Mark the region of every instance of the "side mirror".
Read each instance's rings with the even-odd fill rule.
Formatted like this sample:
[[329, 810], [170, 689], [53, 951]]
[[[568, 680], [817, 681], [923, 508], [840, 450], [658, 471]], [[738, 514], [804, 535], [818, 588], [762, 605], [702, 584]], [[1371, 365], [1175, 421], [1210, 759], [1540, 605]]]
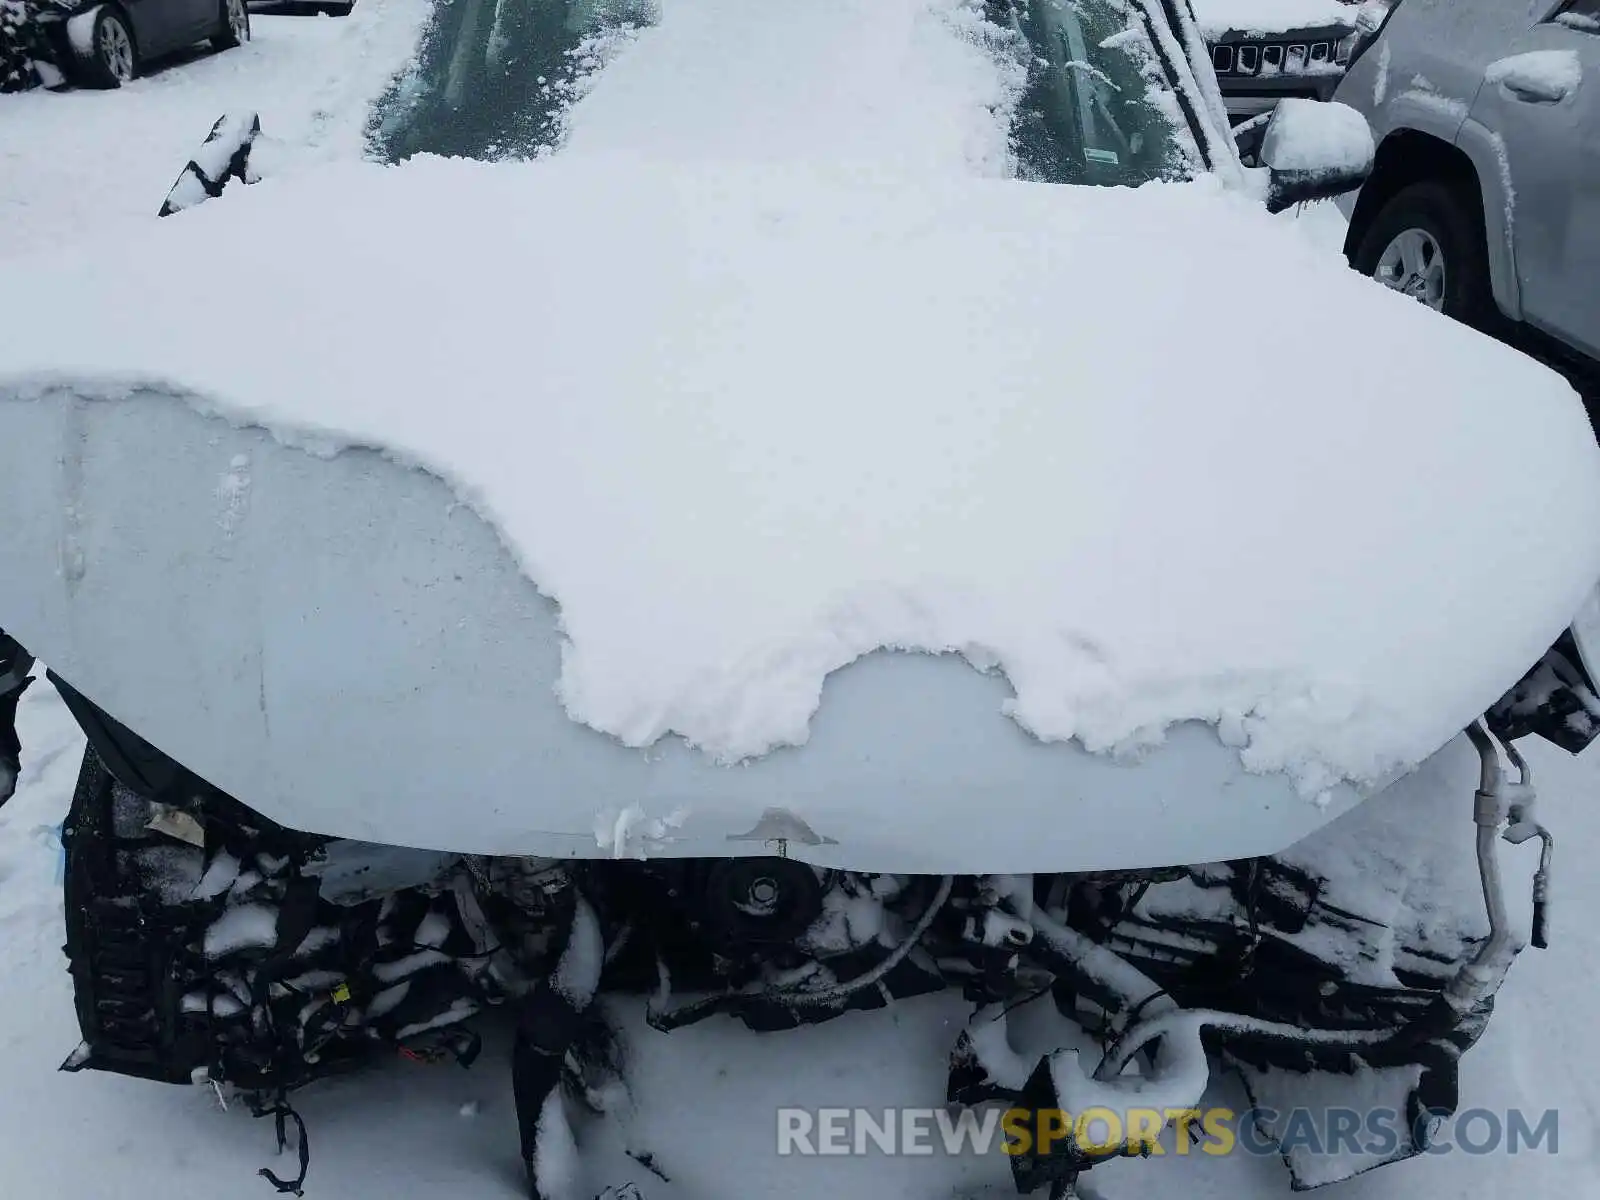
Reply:
[[1288, 97], [1278, 103], [1266, 125], [1260, 144], [1259, 163], [1270, 171], [1266, 201], [1269, 212], [1277, 213], [1301, 202], [1330, 198], [1358, 189], [1371, 173], [1376, 147], [1367, 121], [1358, 111], [1342, 103]]

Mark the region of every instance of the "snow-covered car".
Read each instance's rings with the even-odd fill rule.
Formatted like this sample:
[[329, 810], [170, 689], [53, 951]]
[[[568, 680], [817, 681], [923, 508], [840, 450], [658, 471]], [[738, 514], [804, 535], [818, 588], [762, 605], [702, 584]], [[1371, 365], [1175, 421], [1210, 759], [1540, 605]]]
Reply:
[[[629, 1056], [607, 1014], [642, 995], [655, 1037], [710, 1018], [777, 1031], [948, 989], [972, 1003], [941, 1091], [904, 1104], [1004, 1105], [1055, 1123], [1093, 1107], [1169, 1114], [1195, 1107], [1218, 1054], [1265, 1109], [1342, 1105], [1402, 1114], [1388, 1142], [1331, 1157], [1285, 1142], [1295, 1181], [1315, 1185], [1418, 1152], [1521, 944], [1540, 941], [1550, 861], [1500, 863], [1500, 842], [1549, 844], [1515, 740], [1539, 732], [1577, 752], [1594, 736], [1600, 454], [1570, 387], [1539, 365], [1349, 271], [1269, 211], [1357, 185], [1373, 151], [1364, 121], [1343, 106], [1288, 100], [1271, 117], [1256, 168], [1243, 167], [1193, 14], [1173, 0], [680, 0], [657, 6], [543, 1], [521, 7], [440, 4], [410, 69], [373, 110], [371, 162], [244, 164], [255, 122], [219, 121], [199, 196], [160, 221], [9, 267], [0, 328], [0, 622], [43, 662], [89, 739], [65, 834], [67, 939], [83, 1041], [66, 1065], [245, 1091], [286, 1132], [293, 1088], [388, 1053], [475, 1055], [474, 1024], [496, 1005], [515, 1013], [513, 1087], [532, 1193], [567, 1200], [617, 1182], [590, 1156]], [[1149, 1148], [1085, 1133], [1015, 1146], [1016, 1185], [1067, 1197], [1099, 1162]], [[1259, 306], [1259, 264], [1275, 271], [1274, 305]]]
[[1380, 144], [1371, 181], [1343, 204], [1351, 220], [1345, 249], [1353, 266], [1420, 301], [1556, 363], [1574, 379], [1600, 417], [1600, 308], [1592, 281], [1600, 267], [1600, 244], [1586, 199], [1596, 189], [1596, 165], [1586, 148], [1600, 114], [1600, 6], [1590, 0], [1464, 0], [1449, 4], [1405, 0], [1372, 52], [1340, 87], [1340, 98], [1367, 116]]
[[1261, 115], [1285, 98], [1329, 100], [1350, 64], [1365, 50], [1386, 16], [1392, 0], [1194, 0], [1195, 11], [1208, 45], [1230, 118], [1237, 124]]
[[27, 14], [28, 46], [34, 69], [45, 75], [45, 82], [69, 81], [93, 87], [115, 88], [135, 78], [150, 62], [206, 40], [218, 51], [234, 48], [250, 39], [249, 15], [244, 0], [49, 0], [41, 3], [20, 0]]

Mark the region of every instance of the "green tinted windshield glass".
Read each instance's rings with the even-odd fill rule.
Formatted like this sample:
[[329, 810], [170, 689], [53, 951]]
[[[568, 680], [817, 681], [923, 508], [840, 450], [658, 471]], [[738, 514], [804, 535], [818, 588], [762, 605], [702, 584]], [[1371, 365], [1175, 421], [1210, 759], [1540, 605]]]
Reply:
[[390, 163], [421, 152], [484, 159], [528, 157], [553, 146], [559, 138], [559, 115], [572, 96], [575, 83], [593, 68], [606, 36], [644, 23], [655, 9], [650, 0], [437, 0], [413, 65], [376, 104], [368, 132], [373, 154]]
[[1176, 137], [1176, 102], [1153, 49], [1139, 9], [1111, 0], [1003, 0], [990, 5], [991, 16], [1007, 23], [1030, 52], [1027, 88], [1014, 118], [1013, 141], [1020, 177], [1056, 183], [1131, 184], [1191, 174], [1190, 161]]
[[[376, 105], [369, 133], [374, 155], [390, 162], [421, 152], [489, 159], [531, 157], [559, 143], [564, 108], [605, 60], [611, 39], [656, 17], [656, 0], [438, 0], [413, 66]], [[995, 34], [989, 45], [1022, 87], [1015, 104], [1011, 139], [1019, 177], [1049, 182], [1127, 184], [1191, 174], [1190, 143], [1176, 125], [1178, 108], [1150, 40], [1143, 9], [1131, 0], [983, 0], [982, 10]]]

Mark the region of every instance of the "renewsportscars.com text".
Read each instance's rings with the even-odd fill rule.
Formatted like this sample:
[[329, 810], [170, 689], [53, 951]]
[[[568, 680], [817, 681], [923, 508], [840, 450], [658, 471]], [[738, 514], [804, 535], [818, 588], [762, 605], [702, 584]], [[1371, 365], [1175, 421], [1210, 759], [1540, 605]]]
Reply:
[[1559, 1111], [1464, 1109], [1452, 1115], [1425, 1113], [1413, 1120], [1393, 1109], [1305, 1108], [1283, 1111], [1261, 1108], [1239, 1111], [1221, 1107], [1186, 1109], [1129, 1108], [1121, 1111], [1098, 1106], [1073, 1114], [1060, 1109], [953, 1109], [942, 1108], [782, 1108], [777, 1113], [777, 1148], [779, 1155], [985, 1155], [998, 1150], [1010, 1155], [1049, 1154], [1071, 1146], [1091, 1156], [1123, 1154], [1223, 1156], [1238, 1153], [1275, 1156], [1288, 1152], [1387, 1157], [1414, 1143], [1430, 1154], [1480, 1154], [1559, 1153]]

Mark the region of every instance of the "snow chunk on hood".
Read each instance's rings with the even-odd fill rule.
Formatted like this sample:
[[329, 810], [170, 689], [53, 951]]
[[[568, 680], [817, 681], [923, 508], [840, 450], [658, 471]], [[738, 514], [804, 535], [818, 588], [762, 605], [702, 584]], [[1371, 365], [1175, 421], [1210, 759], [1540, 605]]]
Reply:
[[1572, 390], [1541, 366], [1350, 272], [1214, 180], [1127, 190], [785, 170], [644, 166], [596, 154], [523, 165], [418, 159], [397, 169], [354, 164], [302, 179], [269, 181], [129, 237], [15, 270], [0, 309], [9, 336], [0, 354], [0, 405], [70, 364], [79, 393], [112, 395], [135, 379], [188, 389], [197, 404], [319, 450], [366, 443], [437, 471], [496, 526], [534, 584], [560, 604], [565, 637], [559, 693], [571, 717], [638, 747], [675, 732], [726, 762], [805, 742], [828, 673], [880, 648], [959, 654], [1010, 679], [1009, 715], [1038, 737], [1106, 749], [1148, 744], [1181, 719], [1215, 721], [1252, 769], [1289, 769], [1311, 793], [1342, 777], [1370, 783], [1426, 757], [1514, 682], [1562, 630], [1600, 571], [1600, 455]]

